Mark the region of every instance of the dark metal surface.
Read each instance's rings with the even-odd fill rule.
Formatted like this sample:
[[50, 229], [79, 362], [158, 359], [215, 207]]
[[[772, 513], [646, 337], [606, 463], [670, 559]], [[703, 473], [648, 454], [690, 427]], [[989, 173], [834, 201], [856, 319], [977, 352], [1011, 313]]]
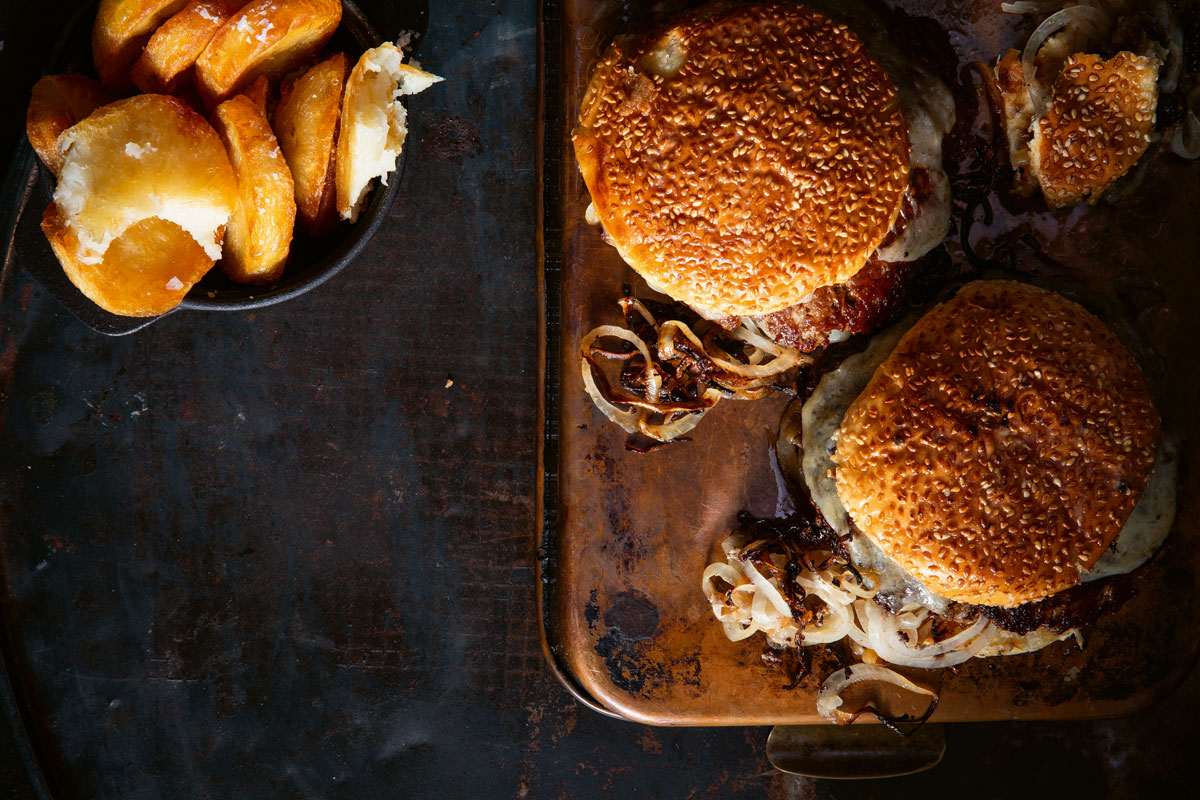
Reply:
[[[433, 3], [421, 60], [448, 80], [414, 100], [407, 167], [387, 223], [353, 266], [304, 298], [252, 313], [176, 313], [136, 335], [114, 339], [94, 334], [45, 294], [19, 262], [6, 265], [0, 296], [0, 523], [3, 635], [14, 660], [18, 700], [58, 798], [190, 798], [593, 797], [732, 798], [1037, 796], [1052, 791], [1124, 798], [1190, 790], [1193, 721], [1200, 708], [1200, 676], [1147, 714], [1105, 723], [951, 725], [946, 760], [930, 773], [873, 784], [824, 783], [776, 773], [765, 758], [766, 728], [653, 729], [601, 717], [576, 704], [542, 664], [534, 586], [537, 331], [535, 2], [527, 0]], [[27, 96], [54, 39], [43, 2], [0, 3], [0, 140], [14, 153]], [[0, 729], [0, 799], [35, 797]]]

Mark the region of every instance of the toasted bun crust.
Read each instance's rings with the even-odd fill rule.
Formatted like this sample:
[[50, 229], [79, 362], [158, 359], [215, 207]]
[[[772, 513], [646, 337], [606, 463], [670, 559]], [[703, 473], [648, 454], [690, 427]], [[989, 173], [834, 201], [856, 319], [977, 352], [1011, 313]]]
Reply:
[[118, 315], [140, 317], [160, 315], [178, 306], [191, 287], [205, 275], [214, 263], [190, 235], [176, 224], [156, 217], [141, 220], [128, 228], [116, 238], [98, 263], [86, 263], [79, 258], [79, 241], [67, 226], [57, 208], [52, 202], [44, 212], [42, 228], [67, 277], [87, 297], [105, 310]]
[[1053, 86], [1051, 98], [1045, 114], [1034, 123], [1030, 154], [1032, 167], [1050, 207], [1070, 205], [1086, 199], [1093, 203], [1098, 201], [1104, 189], [1130, 169], [1148, 148], [1156, 111], [1158, 66], [1155, 62], [1129, 52], [1121, 52], [1107, 61], [1091, 54], [1076, 54], [1067, 59]]
[[169, 18], [150, 36], [141, 55], [132, 67], [131, 76], [135, 85], [145, 93], [175, 93], [189, 76], [196, 60], [220, 27], [245, 4], [244, 0], [192, 0], [183, 9]]
[[151, 216], [174, 222], [190, 234], [213, 261], [220, 256], [222, 235], [236, 201], [237, 184], [221, 140], [206, 120], [179, 99], [160, 95], [140, 95], [106, 105], [63, 133], [58, 141], [64, 158], [54, 199], [65, 220], [81, 244], [80, 258], [86, 262], [99, 263], [112, 242], [132, 225]]
[[262, 75], [276, 77], [307, 62], [328, 42], [341, 20], [342, 6], [340, 0], [253, 0], [217, 30], [195, 63], [195, 81], [201, 97], [211, 107], [233, 95]]
[[244, 283], [271, 283], [282, 275], [289, 252], [296, 214], [295, 194], [292, 176], [262, 107], [245, 95], [238, 95], [218, 106], [213, 115], [213, 125], [225, 146], [238, 183], [238, 202], [226, 228], [221, 263], [222, 269], [230, 279]]
[[653, 286], [713, 317], [768, 314], [798, 303], [821, 286], [844, 282], [860, 269], [886, 236], [900, 209], [908, 181], [909, 161], [907, 129], [896, 88], [853, 31], [797, 4], [770, 3], [743, 7], [713, 6], [686, 14], [667, 30], [614, 42], [593, 72], [573, 138], [577, 160], [603, 227], [623, 258]]
[[942, 597], [980, 605], [1012, 606], [1043, 598], [1080, 582], [1080, 571], [1090, 568], [1114, 540], [1146, 486], [1160, 437], [1160, 422], [1145, 379], [1133, 358], [1099, 319], [1055, 293], [1004, 280], [969, 283], [950, 301], [934, 309], [906, 333], [843, 418], [835, 456], [837, 491], [856, 526], [906, 571]]
[[62, 155], [58, 145], [58, 138], [62, 132], [85, 118], [95, 109], [112, 101], [112, 95], [93, 79], [80, 74], [46, 75], [34, 85], [27, 113], [27, 134], [33, 149], [50, 170], [57, 176], [62, 166]]

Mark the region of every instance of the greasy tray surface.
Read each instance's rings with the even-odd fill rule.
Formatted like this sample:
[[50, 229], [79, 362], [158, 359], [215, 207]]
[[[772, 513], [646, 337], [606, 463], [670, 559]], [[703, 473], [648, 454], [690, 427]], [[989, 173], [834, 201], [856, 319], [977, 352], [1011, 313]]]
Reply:
[[[582, 388], [577, 357], [578, 341], [588, 329], [620, 318], [614, 300], [632, 273], [583, 219], [587, 199], [568, 140], [591, 63], [614, 35], [646, 21], [620, 4], [565, 0], [556, 34], [547, 36], [547, 59], [560, 84], [547, 99], [547, 115], [561, 115], [559, 143], [549, 142], [548, 164], [560, 164], [548, 201], [558, 196], [562, 237], [548, 224], [545, 246], [553, 263], [561, 251], [561, 288], [548, 272], [547, 292], [561, 291], [561, 343], [548, 353], [549, 414], [558, 414], [557, 495], [548, 498], [552, 521], [544, 561], [546, 639], [553, 656], [590, 699], [626, 717], [655, 724], [815, 723], [815, 678], [788, 692], [782, 672], [761, 663], [761, 636], [739, 643], [727, 642], [699, 590], [700, 575], [740, 508], [767, 517], [787, 510], [791, 504], [773, 466], [772, 445], [786, 398], [719, 405], [693, 433], [693, 440], [642, 456], [623, 450], [624, 434], [593, 409]], [[1166, 359], [1163, 416], [1184, 439], [1178, 522], [1147, 581], [1119, 614], [1087, 629], [1085, 648], [1064, 642], [1027, 656], [969, 661], [959, 669], [919, 673], [926, 683], [942, 685], [936, 721], [1091, 718], [1131, 713], [1173, 689], [1193, 665], [1200, 640], [1197, 587], [1200, 574], [1200, 476], [1190, 467], [1196, 422], [1187, 412], [1200, 403], [1194, 371], [1186, 367], [1196, 331], [1193, 313], [1200, 300], [1192, 259], [1200, 240], [1194, 221], [1200, 202], [1200, 167], [1159, 152], [1141, 188], [1122, 203], [1048, 213], [1041, 207], [1008, 211], [997, 202], [994, 224], [976, 223], [971, 240], [1007, 241], [1020, 253], [1018, 268], [1036, 272], [1057, 271], [1094, 286], [1108, 286], [1124, 302], [1148, 339]], [[953, 2], [892, 4], [934, 17], [945, 29], [961, 63], [989, 60], [1028, 35], [1030, 26], [984, 2], [970, 19]], [[956, 265], [966, 264], [961, 249], [953, 240], [947, 246]], [[1028, 245], [1031, 236], [1042, 246], [1042, 257]]]

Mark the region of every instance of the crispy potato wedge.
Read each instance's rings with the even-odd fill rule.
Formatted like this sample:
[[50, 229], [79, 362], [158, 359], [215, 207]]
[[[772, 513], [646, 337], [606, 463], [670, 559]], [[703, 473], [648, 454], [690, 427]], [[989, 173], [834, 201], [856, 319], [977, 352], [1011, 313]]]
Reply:
[[417, 93], [444, 79], [402, 63], [403, 52], [389, 42], [366, 51], [360, 58], [349, 77], [344, 95], [335, 166], [335, 180], [338, 212], [343, 219], [355, 221], [365, 201], [371, 180], [378, 177], [386, 184], [388, 174], [394, 170], [407, 134], [406, 111], [398, 97]]
[[244, 5], [247, 0], [191, 0], [180, 11], [169, 18], [153, 32], [140, 56], [132, 67], [131, 77], [137, 87], [147, 93], [175, 94], [189, 79], [195, 61], [220, 27]]
[[85, 118], [95, 109], [112, 101], [114, 97], [94, 79], [78, 74], [44, 76], [34, 85], [27, 113], [27, 134], [33, 149], [53, 174], [57, 175], [61, 169], [62, 157], [58, 144], [58, 138], [61, 133]]
[[214, 263], [191, 235], [174, 223], [154, 217], [136, 222], [114, 240], [98, 263], [88, 263], [80, 258], [78, 239], [66, 224], [56, 205], [51, 203], [44, 212], [42, 228], [67, 276], [85, 296], [109, 312], [124, 316], [144, 317], [162, 314], [178, 306], [191, 287], [207, 273]]
[[244, 89], [246, 90], [241, 93], [252, 101], [270, 117], [270, 108], [272, 100], [271, 83], [266, 76], [261, 76]]
[[155, 29], [166, 19], [179, 11], [188, 0], [101, 0], [93, 30], [92, 45], [94, 62], [102, 83], [112, 90], [125, 90], [131, 87], [130, 68]]
[[79, 240], [81, 260], [98, 264], [114, 240], [139, 221], [153, 216], [173, 222], [189, 233], [214, 261], [220, 257], [222, 236], [237, 199], [237, 181], [221, 140], [206, 120], [180, 100], [162, 95], [140, 95], [105, 105], [59, 136], [63, 159], [54, 199], [67, 225]]
[[288, 254], [296, 215], [295, 195], [292, 176], [263, 109], [246, 95], [236, 95], [214, 109], [213, 123], [227, 150], [238, 181], [238, 202], [226, 229], [221, 267], [230, 280], [245, 283], [271, 283], [282, 275]]
[[294, 180], [296, 201], [301, 228], [308, 236], [317, 237], [330, 232], [338, 223], [334, 182], [334, 156], [344, 88], [349, 62], [345, 54], [336, 53], [312, 67], [294, 81], [286, 82], [281, 86], [281, 97], [273, 118], [275, 131]]
[[228, 20], [217, 32], [196, 61], [195, 70], [196, 85], [206, 103], [214, 106], [241, 90], [261, 75], [277, 77], [307, 61], [327, 43], [340, 22], [342, 9], [340, 0], [254, 0]]

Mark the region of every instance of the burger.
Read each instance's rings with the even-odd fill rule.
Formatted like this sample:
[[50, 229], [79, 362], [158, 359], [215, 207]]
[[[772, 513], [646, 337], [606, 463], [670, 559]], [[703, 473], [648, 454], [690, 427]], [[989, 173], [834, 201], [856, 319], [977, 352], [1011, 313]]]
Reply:
[[[790, 647], [847, 640], [855, 656], [868, 664], [931, 668], [956, 665], [971, 658], [1029, 653], [1076, 634], [1084, 625], [1119, 608], [1133, 593], [1129, 577], [1155, 553], [1174, 524], [1176, 449], [1164, 439], [1149, 382], [1131, 351], [1098, 317], [1056, 292], [1007, 279], [967, 283], [950, 300], [878, 334], [867, 347], [825, 375], [781, 436], [780, 463], [808, 488], [814, 508], [808, 521], [765, 539], [753, 526], [723, 543], [726, 560], [709, 566], [703, 588], [731, 639], [763, 631], [775, 646]], [[828, 702], [854, 675], [842, 670], [824, 694]]]
[[[699, 386], [689, 385], [690, 400], [701, 398], [713, 382], [728, 396], [797, 364], [797, 357], [778, 359], [783, 350], [809, 352], [854, 333], [875, 329], [896, 311], [920, 259], [944, 240], [951, 216], [949, 183], [942, 166], [942, 140], [954, 123], [954, 102], [947, 87], [891, 43], [886, 22], [862, 3], [714, 3], [695, 9], [646, 34], [618, 37], [592, 70], [571, 142], [591, 200], [586, 216], [649, 287], [677, 303], [667, 315], [647, 314], [657, 338], [667, 318], [683, 323], [698, 342], [696, 358], [715, 354], [718, 363], [704, 363]], [[652, 389], [662, 382], [647, 374], [624, 394], [600, 390], [606, 402], [655, 405]], [[735, 331], [736, 348], [709, 348], [705, 331]], [[774, 366], [748, 371], [723, 367], [720, 362]]]

